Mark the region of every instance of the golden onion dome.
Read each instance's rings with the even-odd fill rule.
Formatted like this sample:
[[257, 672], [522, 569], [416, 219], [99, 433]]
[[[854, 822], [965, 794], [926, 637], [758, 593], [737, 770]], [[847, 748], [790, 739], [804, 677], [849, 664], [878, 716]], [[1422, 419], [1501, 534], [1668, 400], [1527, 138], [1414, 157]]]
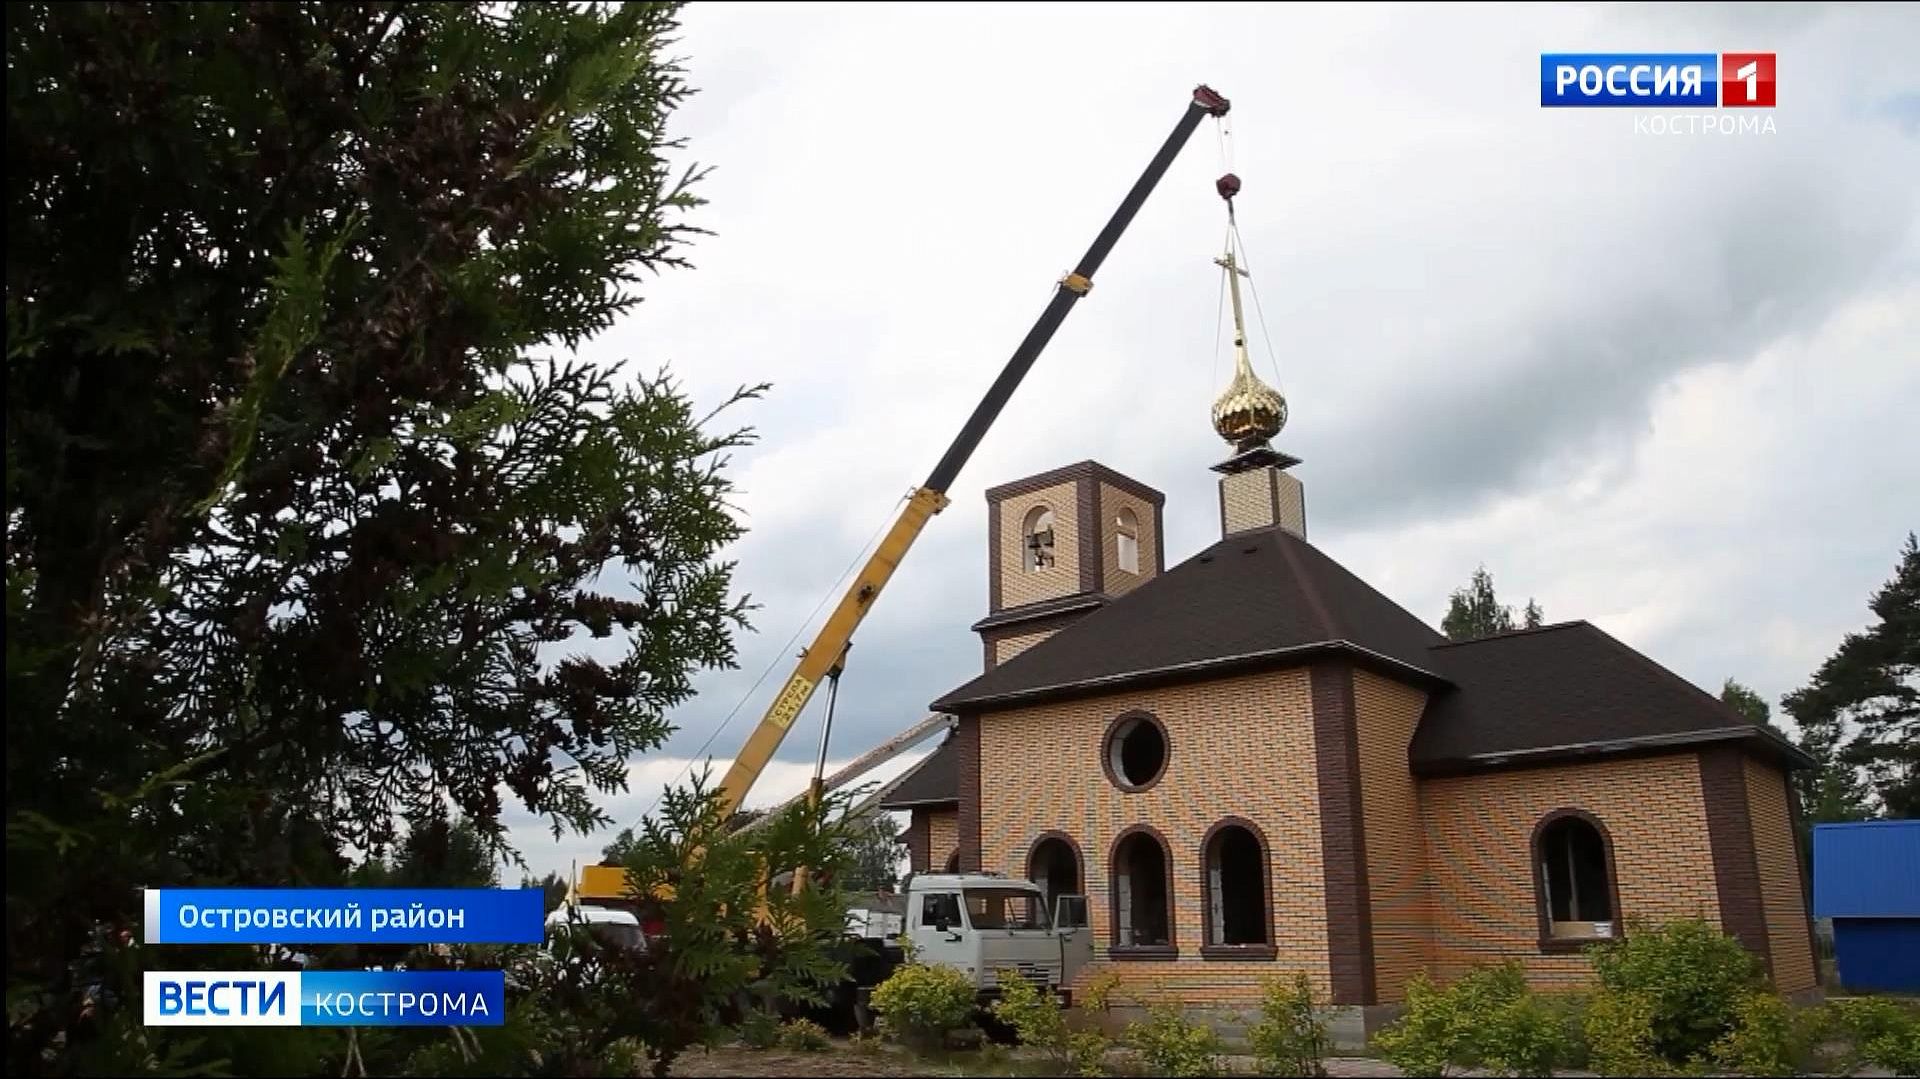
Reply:
[[1288, 403], [1279, 392], [1263, 382], [1255, 375], [1243, 346], [1236, 349], [1236, 369], [1232, 382], [1212, 406], [1213, 427], [1221, 437], [1242, 451], [1254, 448], [1267, 442], [1283, 428], [1288, 418]]

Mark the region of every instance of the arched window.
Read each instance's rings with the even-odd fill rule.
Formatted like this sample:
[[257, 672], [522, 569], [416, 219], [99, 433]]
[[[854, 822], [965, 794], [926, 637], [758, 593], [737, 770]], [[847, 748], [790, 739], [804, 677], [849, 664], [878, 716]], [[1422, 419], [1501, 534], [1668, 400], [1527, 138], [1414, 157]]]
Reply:
[[1053, 566], [1055, 562], [1054, 514], [1048, 506], [1040, 505], [1029, 511], [1023, 522], [1022, 532], [1023, 560], [1027, 571], [1037, 571]]
[[1211, 828], [1202, 844], [1202, 861], [1205, 868], [1204, 886], [1206, 939], [1201, 954], [1239, 957], [1275, 955], [1271, 929], [1270, 873], [1266, 844], [1257, 826], [1237, 818], [1227, 818]]
[[1118, 513], [1115, 524], [1116, 532], [1116, 548], [1118, 569], [1130, 574], [1139, 574], [1139, 533], [1137, 517], [1131, 509], [1123, 508]]
[[1058, 896], [1082, 894], [1082, 870], [1079, 850], [1070, 837], [1061, 832], [1049, 832], [1042, 835], [1033, 846], [1029, 854], [1027, 877], [1042, 888], [1049, 912], [1056, 910]]
[[1532, 847], [1542, 946], [1578, 947], [1581, 943], [1619, 936], [1617, 889], [1610, 837], [1598, 819], [1582, 810], [1566, 809], [1546, 815], [1534, 829]]
[[1111, 955], [1115, 958], [1171, 958], [1178, 954], [1174, 942], [1171, 861], [1165, 840], [1151, 826], [1137, 825], [1120, 834], [1111, 854]]

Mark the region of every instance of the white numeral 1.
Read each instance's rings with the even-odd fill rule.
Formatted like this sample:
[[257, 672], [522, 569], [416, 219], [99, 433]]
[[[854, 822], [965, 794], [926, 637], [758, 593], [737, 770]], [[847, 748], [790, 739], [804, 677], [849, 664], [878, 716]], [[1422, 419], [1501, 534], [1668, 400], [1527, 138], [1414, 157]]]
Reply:
[[1737, 69], [1736, 77], [1744, 81], [1746, 85], [1746, 102], [1752, 102], [1757, 101], [1757, 75], [1759, 68], [1757, 61], [1751, 61]]

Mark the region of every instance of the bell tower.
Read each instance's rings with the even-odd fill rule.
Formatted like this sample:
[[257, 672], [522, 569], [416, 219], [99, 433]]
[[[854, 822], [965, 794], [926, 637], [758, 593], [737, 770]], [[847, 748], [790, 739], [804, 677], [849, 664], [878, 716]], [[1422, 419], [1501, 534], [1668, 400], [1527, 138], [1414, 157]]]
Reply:
[[1239, 278], [1246, 275], [1231, 250], [1217, 261], [1228, 277], [1234, 323], [1235, 372], [1231, 383], [1212, 407], [1212, 421], [1215, 431], [1234, 448], [1231, 457], [1212, 468], [1221, 475], [1219, 486], [1223, 537], [1250, 530], [1278, 526], [1305, 539], [1306, 531], [1304, 488], [1300, 480], [1287, 471], [1301, 460], [1273, 449], [1269, 442], [1284, 426], [1289, 415], [1286, 398], [1255, 375], [1248, 354]]
[[988, 505], [989, 613], [972, 627], [983, 637], [985, 667], [994, 667], [1164, 570], [1162, 535], [1164, 494], [1094, 461], [1084, 461], [991, 488], [986, 493]]

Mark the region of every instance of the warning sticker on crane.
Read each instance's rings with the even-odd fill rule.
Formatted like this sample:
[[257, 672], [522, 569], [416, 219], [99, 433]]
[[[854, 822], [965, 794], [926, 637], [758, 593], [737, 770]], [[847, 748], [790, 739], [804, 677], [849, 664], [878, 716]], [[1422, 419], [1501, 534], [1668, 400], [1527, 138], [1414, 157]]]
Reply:
[[785, 686], [771, 708], [767, 717], [774, 725], [783, 730], [788, 728], [803, 708], [815, 687], [815, 683], [796, 673]]

